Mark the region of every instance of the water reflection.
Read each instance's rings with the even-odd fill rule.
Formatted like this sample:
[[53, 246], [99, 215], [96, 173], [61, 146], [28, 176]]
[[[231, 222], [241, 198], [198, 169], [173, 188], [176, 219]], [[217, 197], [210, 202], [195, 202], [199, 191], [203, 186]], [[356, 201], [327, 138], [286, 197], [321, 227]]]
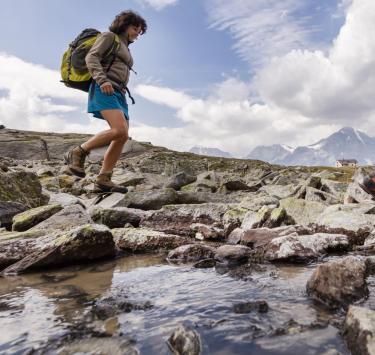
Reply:
[[[125, 298], [131, 302], [151, 302], [152, 308], [134, 310], [129, 313], [123, 312], [99, 324], [107, 333], [135, 340], [141, 354], [170, 354], [165, 341], [180, 322], [189, 325], [201, 334], [205, 354], [249, 354], [298, 353], [303, 348], [305, 353], [317, 353], [337, 348], [344, 354], [348, 353], [336, 329], [323, 322], [330, 318], [330, 313], [315, 305], [307, 299], [305, 292], [306, 281], [313, 270], [313, 266], [301, 267], [282, 265], [264, 265], [251, 271], [250, 277], [242, 278], [231, 272], [218, 273], [215, 269], [196, 269], [189, 265], [182, 266], [168, 265], [162, 255], [150, 256], [129, 256], [114, 261], [16, 277], [0, 279], [0, 317], [3, 327], [0, 336], [0, 352], [9, 354], [26, 348], [42, 346], [52, 338], [58, 338], [70, 331], [72, 325], [87, 322], [87, 313], [98, 300]], [[232, 309], [236, 303], [251, 302], [264, 299], [270, 308], [267, 313], [252, 312], [238, 314]], [[315, 325], [323, 320], [317, 329]]]

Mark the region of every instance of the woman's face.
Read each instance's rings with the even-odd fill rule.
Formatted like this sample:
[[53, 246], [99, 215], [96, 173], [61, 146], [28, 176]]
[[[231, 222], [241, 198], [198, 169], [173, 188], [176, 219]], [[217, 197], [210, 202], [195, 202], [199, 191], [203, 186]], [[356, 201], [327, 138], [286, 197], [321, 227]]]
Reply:
[[130, 40], [128, 41], [134, 42], [136, 39], [137, 41], [138, 36], [141, 34], [142, 30], [141, 26], [136, 26], [132, 25], [128, 27], [125, 33], [126, 33], [127, 37]]

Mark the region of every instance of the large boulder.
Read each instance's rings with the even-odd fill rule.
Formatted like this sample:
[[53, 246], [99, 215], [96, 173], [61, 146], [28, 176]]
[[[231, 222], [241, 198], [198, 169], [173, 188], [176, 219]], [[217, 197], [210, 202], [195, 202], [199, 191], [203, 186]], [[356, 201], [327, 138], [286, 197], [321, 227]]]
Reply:
[[23, 171], [12, 171], [6, 172], [0, 171], [0, 201], [8, 201], [21, 203], [29, 208], [37, 207], [48, 203], [48, 197], [42, 193], [42, 187], [35, 173]]
[[47, 205], [34, 208], [21, 213], [14, 216], [13, 219], [12, 230], [21, 232], [27, 230], [41, 222], [47, 219], [61, 210], [62, 210], [62, 206], [58, 204], [52, 205]]
[[190, 175], [185, 172], [180, 172], [176, 174], [175, 174], [168, 178], [168, 179], [164, 186], [166, 188], [171, 188], [175, 190], [179, 190], [184, 186], [194, 182], [197, 180], [197, 176]]
[[353, 181], [348, 187], [344, 198], [346, 203], [368, 203], [370, 202], [375, 203], [373, 196], [364, 191], [360, 185], [364, 183], [366, 176], [374, 174], [374, 167], [361, 167], [356, 169], [356, 171], [353, 177]]
[[120, 249], [129, 252], [157, 252], [161, 250], [168, 250], [173, 249], [184, 244], [187, 244], [191, 242], [190, 240], [177, 235], [167, 234], [147, 228], [114, 228], [112, 231], [116, 245]]
[[292, 197], [280, 200], [280, 207], [284, 208], [288, 216], [289, 216], [298, 224], [307, 226], [316, 222], [319, 217], [326, 207], [326, 205], [322, 203], [314, 201], [307, 201], [303, 199], [299, 199]]
[[361, 307], [355, 306], [350, 306], [346, 316], [344, 328], [344, 335], [349, 349], [353, 355], [371, 355], [375, 354], [375, 311]]
[[307, 293], [313, 298], [325, 304], [331, 308], [347, 307], [353, 302], [367, 296], [368, 292], [367, 286], [365, 281], [366, 271], [366, 265], [364, 259], [360, 257], [350, 256], [340, 260], [328, 262], [318, 266], [310, 278], [307, 284]]
[[115, 256], [116, 250], [112, 234], [107, 227], [100, 225], [92, 225], [88, 224], [63, 233], [58, 233], [53, 237], [47, 235], [46, 239], [40, 238], [38, 240], [39, 246], [41, 246], [40, 250], [33, 252], [18, 262], [10, 266], [3, 271], [4, 275], [18, 274], [39, 268], [55, 265], [65, 265], [80, 262], [85, 262]]
[[343, 251], [349, 248], [348, 236], [337, 234], [328, 234], [320, 233], [312, 235], [300, 235], [294, 234], [282, 237], [272, 239], [266, 248], [265, 254], [265, 258], [270, 261], [282, 261], [305, 262], [315, 259], [329, 252], [336, 251]]
[[371, 204], [348, 204], [346, 205], [335, 205], [327, 207], [317, 220], [316, 225], [317, 231], [321, 232], [345, 234], [350, 237], [350, 242], [354, 244], [363, 244], [364, 240], [374, 228], [375, 224], [375, 205]]

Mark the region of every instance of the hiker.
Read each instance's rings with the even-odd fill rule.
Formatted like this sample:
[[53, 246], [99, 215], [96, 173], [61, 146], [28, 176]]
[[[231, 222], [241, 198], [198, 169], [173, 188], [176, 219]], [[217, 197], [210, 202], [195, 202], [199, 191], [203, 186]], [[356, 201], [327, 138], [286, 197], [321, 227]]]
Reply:
[[[89, 88], [88, 107], [88, 113], [92, 113], [94, 117], [106, 120], [110, 128], [97, 134], [86, 142], [70, 150], [64, 157], [71, 173], [81, 178], [85, 177], [84, 163], [85, 159], [92, 149], [98, 148], [110, 144], [104, 155], [102, 167], [95, 181], [94, 192], [116, 192], [127, 193], [127, 188], [114, 184], [111, 180], [112, 172], [120, 156], [124, 145], [128, 139], [129, 119], [128, 105], [124, 94], [128, 93], [129, 97], [133, 100], [127, 87], [130, 71], [133, 65], [133, 59], [128, 47], [132, 43], [141, 35], [145, 33], [147, 29], [146, 21], [136, 13], [131, 11], [124, 11], [117, 15], [109, 28], [108, 32], [101, 33], [97, 38], [85, 58], [88, 70], [93, 78]], [[120, 41], [119, 47], [116, 54], [109, 64], [105, 57], [113, 45], [117, 34]]]

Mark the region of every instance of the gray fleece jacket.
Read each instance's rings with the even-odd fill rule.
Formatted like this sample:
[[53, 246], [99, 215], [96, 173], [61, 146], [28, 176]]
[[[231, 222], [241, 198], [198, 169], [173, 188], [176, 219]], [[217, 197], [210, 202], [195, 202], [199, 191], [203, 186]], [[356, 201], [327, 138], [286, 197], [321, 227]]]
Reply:
[[113, 44], [115, 36], [114, 32], [102, 32], [97, 38], [94, 44], [88, 53], [85, 58], [88, 69], [94, 80], [100, 85], [106, 82], [110, 82], [115, 89], [125, 92], [125, 88], [128, 83], [130, 74], [130, 69], [133, 65], [133, 59], [128, 48], [128, 41], [125, 37], [125, 35], [119, 35], [120, 40], [120, 47], [116, 57], [108, 72], [107, 71], [111, 61], [106, 60], [105, 55], [108, 50]]

